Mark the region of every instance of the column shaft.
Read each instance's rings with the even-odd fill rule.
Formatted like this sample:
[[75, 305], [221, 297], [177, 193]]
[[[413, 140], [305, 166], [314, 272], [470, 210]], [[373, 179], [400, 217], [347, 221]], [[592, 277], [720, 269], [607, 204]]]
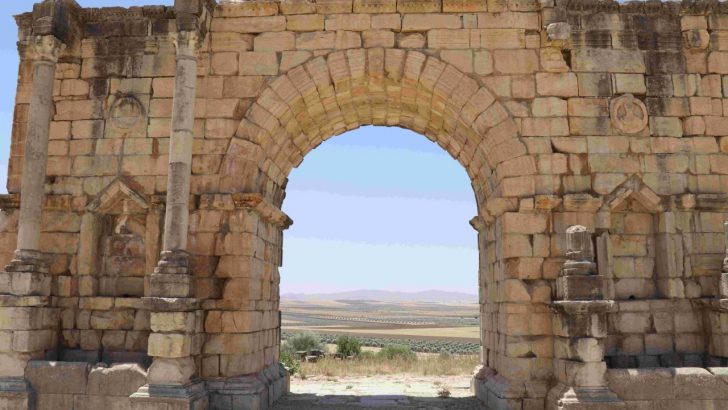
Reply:
[[180, 31], [175, 38], [175, 44], [177, 48], [177, 61], [169, 156], [168, 183], [166, 200], [165, 227], [163, 238], [163, 250], [158, 264], [150, 280], [150, 294], [154, 297], [178, 297], [187, 298], [193, 296], [193, 279], [189, 272], [187, 247], [191, 169], [197, 75], [197, 55], [198, 33], [193, 31]]
[[179, 45], [178, 50], [174, 98], [173, 102], [172, 125], [169, 155], [169, 169], [165, 220], [164, 245], [164, 251], [185, 251], [187, 246], [187, 236], [189, 213], [188, 203], [189, 199], [191, 171], [195, 101], [196, 97], [197, 63], [196, 56], [192, 56]]
[[33, 64], [33, 78], [32, 95], [29, 109], [28, 128], [24, 146], [18, 240], [17, 249], [21, 251], [39, 251], [39, 243], [47, 162], [49, 130], [53, 111], [53, 93], [55, 72], [58, 52], [60, 48], [60, 43], [54, 36], [45, 36], [36, 38], [36, 59]]

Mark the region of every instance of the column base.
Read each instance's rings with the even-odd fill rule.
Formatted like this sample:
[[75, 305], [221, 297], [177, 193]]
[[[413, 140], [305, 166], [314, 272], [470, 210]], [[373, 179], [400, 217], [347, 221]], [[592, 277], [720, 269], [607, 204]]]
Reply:
[[189, 267], [189, 254], [184, 251], [179, 250], [175, 251], [163, 251], [158, 263], [150, 277], [150, 291], [152, 296], [175, 298], [191, 298], [194, 294], [194, 277], [191, 275]]
[[51, 278], [48, 265], [42, 252], [22, 250], [16, 250], [13, 258], [10, 262], [0, 274], [0, 294], [23, 296], [46, 296], [51, 294]]
[[131, 410], [205, 410], [209, 409], [209, 398], [206, 391], [204, 382], [200, 380], [196, 380], [184, 385], [144, 385], [135, 393], [130, 396], [131, 406]]
[[546, 410], [619, 410], [626, 409], [626, 404], [613, 392], [606, 387], [570, 387], [560, 383], [548, 392]]
[[0, 409], [17, 410], [27, 410], [35, 407], [31, 407], [34, 403], [34, 393], [29, 383], [23, 378], [0, 378]]
[[471, 382], [471, 392], [489, 409], [542, 409], [547, 390], [547, 386], [546, 382], [534, 381], [514, 382], [500, 375], [493, 369], [484, 366], [477, 368]]
[[226, 410], [230, 409], [251, 410], [261, 410], [271, 408], [273, 404], [290, 391], [290, 381], [289, 374], [281, 364], [274, 363], [262, 371], [254, 375], [229, 378], [224, 380], [213, 380], [206, 382], [210, 393], [210, 410]]

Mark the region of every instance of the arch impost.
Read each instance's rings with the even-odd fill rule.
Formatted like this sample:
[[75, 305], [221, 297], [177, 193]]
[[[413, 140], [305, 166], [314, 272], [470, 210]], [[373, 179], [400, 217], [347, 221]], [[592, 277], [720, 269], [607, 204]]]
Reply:
[[264, 198], [262, 194], [256, 193], [237, 193], [232, 195], [232, 199], [236, 209], [248, 209], [253, 211], [260, 215], [266, 221], [285, 230], [289, 228], [293, 223], [292, 219], [276, 206]]

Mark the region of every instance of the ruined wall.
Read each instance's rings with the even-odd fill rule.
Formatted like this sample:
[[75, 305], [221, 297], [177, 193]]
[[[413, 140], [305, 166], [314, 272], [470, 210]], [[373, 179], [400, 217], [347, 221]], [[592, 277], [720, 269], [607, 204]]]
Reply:
[[[486, 368], [476, 375], [478, 395], [493, 406], [539, 409], [553, 385], [606, 388], [606, 367], [703, 366], [726, 365], [725, 306], [717, 301], [725, 243], [721, 233], [728, 214], [728, 15], [725, 3], [710, 2], [616, 4], [608, 1], [300, 0], [180, 3], [175, 8], [83, 9], [56, 66], [40, 248], [50, 259], [51, 315], [32, 327], [44, 333], [43, 342], [22, 345], [22, 358], [102, 358], [124, 354], [131, 361], [194, 359], [194, 375], [207, 379], [213, 403], [233, 402], [224, 379], [258, 373], [258, 379], [279, 380], [275, 367], [280, 339], [278, 269], [283, 261], [283, 232], [292, 221], [280, 211], [289, 174], [312, 149], [333, 136], [364, 125], [400, 126], [418, 132], [439, 145], [463, 166], [471, 179], [479, 213], [470, 223], [479, 232], [482, 359]], [[150, 276], [169, 264], [157, 260], [167, 238], [162, 224], [169, 206], [168, 177], [181, 174], [170, 154], [170, 141], [185, 141], [174, 111], [184, 93], [175, 96], [175, 77], [185, 74], [177, 60], [194, 58], [197, 69], [195, 97], [180, 103], [193, 109], [188, 217], [171, 223], [188, 234], [180, 251], [187, 252], [194, 291], [172, 311], [162, 308]], [[21, 178], [33, 80], [33, 14], [19, 15], [21, 61], [8, 180], [9, 196], [3, 198], [0, 262], [9, 262], [16, 245]], [[593, 238], [595, 253], [581, 248], [583, 268], [598, 280], [572, 288], [558, 290], [569, 258], [565, 232], [573, 225], [583, 225]], [[581, 338], [590, 346], [588, 354], [569, 343]], [[11, 322], [3, 327], [14, 339], [19, 330]], [[583, 327], [584, 308], [594, 326]], [[12, 340], [2, 351], [18, 353]]]

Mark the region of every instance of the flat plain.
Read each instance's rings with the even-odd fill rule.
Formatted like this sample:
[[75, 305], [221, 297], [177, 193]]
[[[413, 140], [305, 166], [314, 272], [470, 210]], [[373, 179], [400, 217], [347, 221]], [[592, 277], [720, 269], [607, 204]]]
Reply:
[[310, 331], [320, 335], [325, 342], [332, 343], [338, 335], [348, 335], [358, 337], [364, 346], [380, 347], [387, 344], [399, 343], [409, 345], [414, 351], [438, 353], [444, 351], [452, 353], [476, 353], [480, 342], [478, 303], [444, 303], [396, 302], [341, 300], [283, 300], [281, 304], [283, 338], [298, 332]]

